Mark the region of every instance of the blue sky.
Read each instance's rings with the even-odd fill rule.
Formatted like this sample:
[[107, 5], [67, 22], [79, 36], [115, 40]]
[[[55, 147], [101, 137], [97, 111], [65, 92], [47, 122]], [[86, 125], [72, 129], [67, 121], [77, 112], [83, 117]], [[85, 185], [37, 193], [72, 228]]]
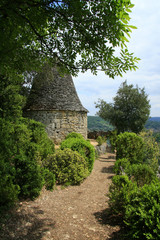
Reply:
[[88, 109], [89, 112], [88, 115], [95, 115], [97, 111], [94, 103], [100, 98], [104, 100], [109, 103], [111, 103], [113, 98], [116, 94], [120, 86], [120, 84], [126, 80], [128, 84], [138, 85], [138, 87], [142, 88], [144, 87], [150, 101], [151, 107], [151, 111], [150, 116], [154, 117], [159, 116], [160, 118], [160, 0], [132, 0], [132, 4], [136, 4], [132, 10], [130, 23], [138, 28], [137, 30], [133, 30], [130, 41], [128, 45], [129, 51], [135, 53], [133, 54], [141, 59], [138, 65], [139, 69], [127, 73], [123, 75], [123, 78], [117, 76], [114, 80], [107, 77], [103, 72], [99, 72], [97, 76], [91, 74], [89, 70], [85, 73], [79, 73], [78, 77], [73, 78], [78, 95], [84, 107]]

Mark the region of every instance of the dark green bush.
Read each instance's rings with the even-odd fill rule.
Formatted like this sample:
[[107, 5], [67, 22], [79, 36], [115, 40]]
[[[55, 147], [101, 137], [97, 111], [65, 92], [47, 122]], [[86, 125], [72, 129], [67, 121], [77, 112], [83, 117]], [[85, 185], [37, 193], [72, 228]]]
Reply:
[[43, 177], [41, 173], [41, 169], [39, 165], [36, 160], [37, 159], [32, 159], [24, 155], [17, 155], [14, 159], [15, 167], [16, 171], [15, 180], [16, 184], [20, 187], [20, 194], [19, 192], [20, 197], [33, 199], [39, 196], [41, 190], [44, 182], [43, 179]]
[[52, 155], [48, 156], [44, 164], [46, 166], [44, 167], [50, 169], [48, 170], [54, 174], [55, 174], [56, 180], [59, 184], [71, 185], [78, 184], [85, 178], [89, 175], [89, 173], [87, 163], [83, 157], [77, 152], [73, 151], [70, 149], [65, 149], [63, 150], [58, 150]]
[[158, 183], [152, 183], [149, 185], [145, 185], [137, 191], [136, 190], [136, 194], [133, 194], [132, 197], [126, 207], [125, 216], [125, 223], [127, 227], [128, 239], [139, 239], [148, 240], [148, 239], [152, 240], [156, 240], [160, 239], [160, 184]]
[[94, 147], [90, 144], [90, 142], [83, 139], [73, 138], [69, 138], [63, 141], [62, 140], [61, 146], [60, 146], [62, 150], [66, 148], [73, 149], [71, 150], [76, 151], [82, 155], [85, 159], [87, 161], [88, 167], [89, 172], [91, 172], [93, 168], [95, 157], [95, 151]]
[[129, 178], [131, 180], [135, 182], [136, 182], [137, 186], [142, 186], [145, 184], [149, 184], [153, 181], [158, 181], [158, 179], [155, 172], [154, 171], [149, 165], [145, 164], [130, 164], [129, 160], [125, 158], [121, 159], [120, 159], [115, 162], [114, 169], [115, 174], [120, 175], [127, 175]]
[[[141, 239], [145, 240], [150, 239], [156, 240], [160, 239], [160, 183], [158, 177], [156, 176], [157, 172], [157, 166], [159, 155], [159, 151], [155, 143], [153, 138], [147, 133], [141, 133], [141, 137], [131, 133], [123, 133], [118, 136], [116, 141], [117, 153], [117, 160], [114, 169], [116, 174], [125, 174], [123, 175], [118, 175], [113, 177], [113, 181], [110, 187], [109, 192], [109, 204], [113, 212], [114, 213], [122, 215], [125, 225], [126, 225], [127, 239]], [[119, 158], [124, 157], [121, 159]]]
[[101, 136], [98, 136], [96, 140], [98, 144], [98, 146], [100, 146], [104, 143], [106, 142], [106, 137], [102, 136], [104, 137]]
[[130, 166], [130, 163], [128, 159], [127, 158], [124, 158], [116, 160], [114, 167], [114, 173], [117, 175], [121, 175], [125, 174], [125, 170]]
[[110, 185], [109, 191], [109, 195], [108, 193], [109, 199], [109, 205], [113, 213], [118, 214], [122, 214], [123, 217], [125, 215], [125, 211], [127, 204], [129, 204], [131, 200], [132, 194], [132, 192], [137, 190], [137, 185], [130, 180], [129, 179], [127, 175], [117, 175], [113, 177], [111, 187]]
[[125, 169], [125, 171], [126, 173], [131, 180], [136, 182], [139, 187], [144, 185], [145, 184], [149, 184], [153, 181], [158, 181], [158, 179], [156, 175], [156, 171], [155, 173], [152, 168], [149, 165], [145, 164], [133, 164], [129, 166]]
[[114, 130], [110, 132], [109, 135], [109, 139], [113, 153], [116, 149], [116, 142], [118, 134], [117, 135], [117, 130]]
[[[3, 195], [2, 200], [6, 198], [5, 204], [7, 206], [13, 204], [17, 198], [18, 195], [22, 197], [28, 198], [29, 197], [33, 199], [38, 196], [42, 187], [44, 183], [43, 177], [41, 173], [42, 164], [42, 160], [49, 154], [54, 152], [54, 145], [48, 138], [43, 125], [32, 120], [21, 118], [14, 122], [0, 118], [0, 149], [2, 162], [5, 167], [1, 166], [0, 170], [1, 178], [7, 187], [5, 188], [0, 187], [0, 195]], [[8, 196], [6, 197], [4, 191], [8, 192]], [[4, 184], [2, 182], [1, 186]]]
[[50, 169], [44, 168], [43, 167], [42, 172], [45, 183], [44, 184], [46, 189], [49, 190], [53, 190], [55, 183], [56, 183], [55, 174], [54, 174], [50, 171], [48, 170]]
[[84, 138], [80, 133], [72, 132], [73, 133], [69, 133], [65, 138], [66, 139], [71, 138], [75, 138], [84, 139]]
[[124, 132], [126, 133], [122, 133], [117, 136], [116, 145], [116, 151], [117, 149], [116, 158], [118, 159], [127, 158], [130, 162], [131, 164], [136, 163], [142, 163], [144, 159], [144, 142], [142, 138], [134, 133]]
[[27, 127], [30, 132], [30, 136], [32, 145], [36, 145], [35, 146], [39, 154], [42, 159], [46, 158], [49, 154], [53, 154], [55, 150], [55, 148], [54, 144], [50, 138], [49, 140], [47, 133], [46, 133], [44, 125], [42, 123], [29, 119], [27, 119], [23, 118], [23, 122], [27, 125]]
[[4, 210], [5, 210], [14, 205], [15, 202], [17, 201], [19, 192], [19, 186], [14, 183], [15, 177], [15, 168], [9, 162], [5, 162], [3, 158], [2, 160], [2, 156], [0, 156], [0, 213]]
[[157, 171], [159, 165], [160, 159], [160, 149], [158, 145], [153, 136], [153, 132], [151, 131], [145, 131], [140, 133], [140, 137], [142, 137], [144, 141], [144, 150], [143, 148], [144, 154], [144, 162], [149, 165], [151, 166], [154, 171]]

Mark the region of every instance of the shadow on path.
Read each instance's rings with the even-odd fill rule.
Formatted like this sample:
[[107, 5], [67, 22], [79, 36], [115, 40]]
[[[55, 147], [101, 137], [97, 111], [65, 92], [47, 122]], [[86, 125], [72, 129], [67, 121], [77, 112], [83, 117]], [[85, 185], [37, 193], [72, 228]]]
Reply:
[[36, 207], [32, 207], [31, 209], [31, 213], [26, 214], [25, 210], [20, 211], [22, 212], [14, 211], [12, 212], [8, 218], [2, 225], [0, 229], [0, 233], [1, 239], [6, 240], [37, 240], [42, 239], [42, 237], [48, 233], [49, 233], [50, 229], [55, 227], [55, 222], [51, 219], [44, 217], [44, 212], [40, 209]]
[[103, 167], [101, 171], [103, 173], [111, 173], [112, 175], [113, 171], [113, 166], [108, 166], [110, 167]]
[[[124, 240], [124, 236], [123, 223], [121, 216], [111, 214], [110, 208], [108, 208], [99, 212], [95, 212], [94, 215], [97, 221], [102, 225], [108, 225], [108, 228], [113, 227], [115, 227], [115, 232], [111, 233], [110, 236], [110, 240]], [[106, 240], [108, 240], [107, 238]]]

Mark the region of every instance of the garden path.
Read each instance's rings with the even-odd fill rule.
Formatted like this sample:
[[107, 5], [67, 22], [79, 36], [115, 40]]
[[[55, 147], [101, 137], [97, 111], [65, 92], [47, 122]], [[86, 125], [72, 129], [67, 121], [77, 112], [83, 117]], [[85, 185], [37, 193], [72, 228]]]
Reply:
[[9, 217], [6, 223], [3, 224], [0, 234], [2, 240], [110, 240], [108, 239], [119, 240], [118, 235], [120, 227], [108, 213], [107, 194], [111, 183], [111, 179], [113, 175], [113, 167], [115, 160], [115, 155], [112, 153], [107, 153], [102, 155], [95, 161], [94, 168], [90, 176], [79, 186], [71, 186], [64, 188], [59, 186], [52, 192], [43, 189], [41, 195], [34, 201], [29, 201], [21, 202], [18, 207]]

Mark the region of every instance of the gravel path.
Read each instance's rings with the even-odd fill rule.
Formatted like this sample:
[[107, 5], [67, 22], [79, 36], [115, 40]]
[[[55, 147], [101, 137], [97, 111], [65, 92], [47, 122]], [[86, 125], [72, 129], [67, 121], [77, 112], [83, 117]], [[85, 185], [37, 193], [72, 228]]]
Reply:
[[117, 234], [120, 228], [108, 214], [107, 218], [107, 197], [106, 195], [113, 175], [112, 170], [114, 164], [115, 158], [114, 154], [108, 153], [103, 155], [97, 160], [95, 161], [94, 168], [90, 176], [79, 186], [70, 186], [66, 188], [57, 187], [57, 189], [52, 192], [43, 190], [39, 198], [34, 201], [21, 202], [20, 205], [8, 218], [7, 222], [3, 224], [0, 234], [0, 239], [7, 240], [88, 240], [105, 240], [110, 239], [115, 240], [119, 239]]

